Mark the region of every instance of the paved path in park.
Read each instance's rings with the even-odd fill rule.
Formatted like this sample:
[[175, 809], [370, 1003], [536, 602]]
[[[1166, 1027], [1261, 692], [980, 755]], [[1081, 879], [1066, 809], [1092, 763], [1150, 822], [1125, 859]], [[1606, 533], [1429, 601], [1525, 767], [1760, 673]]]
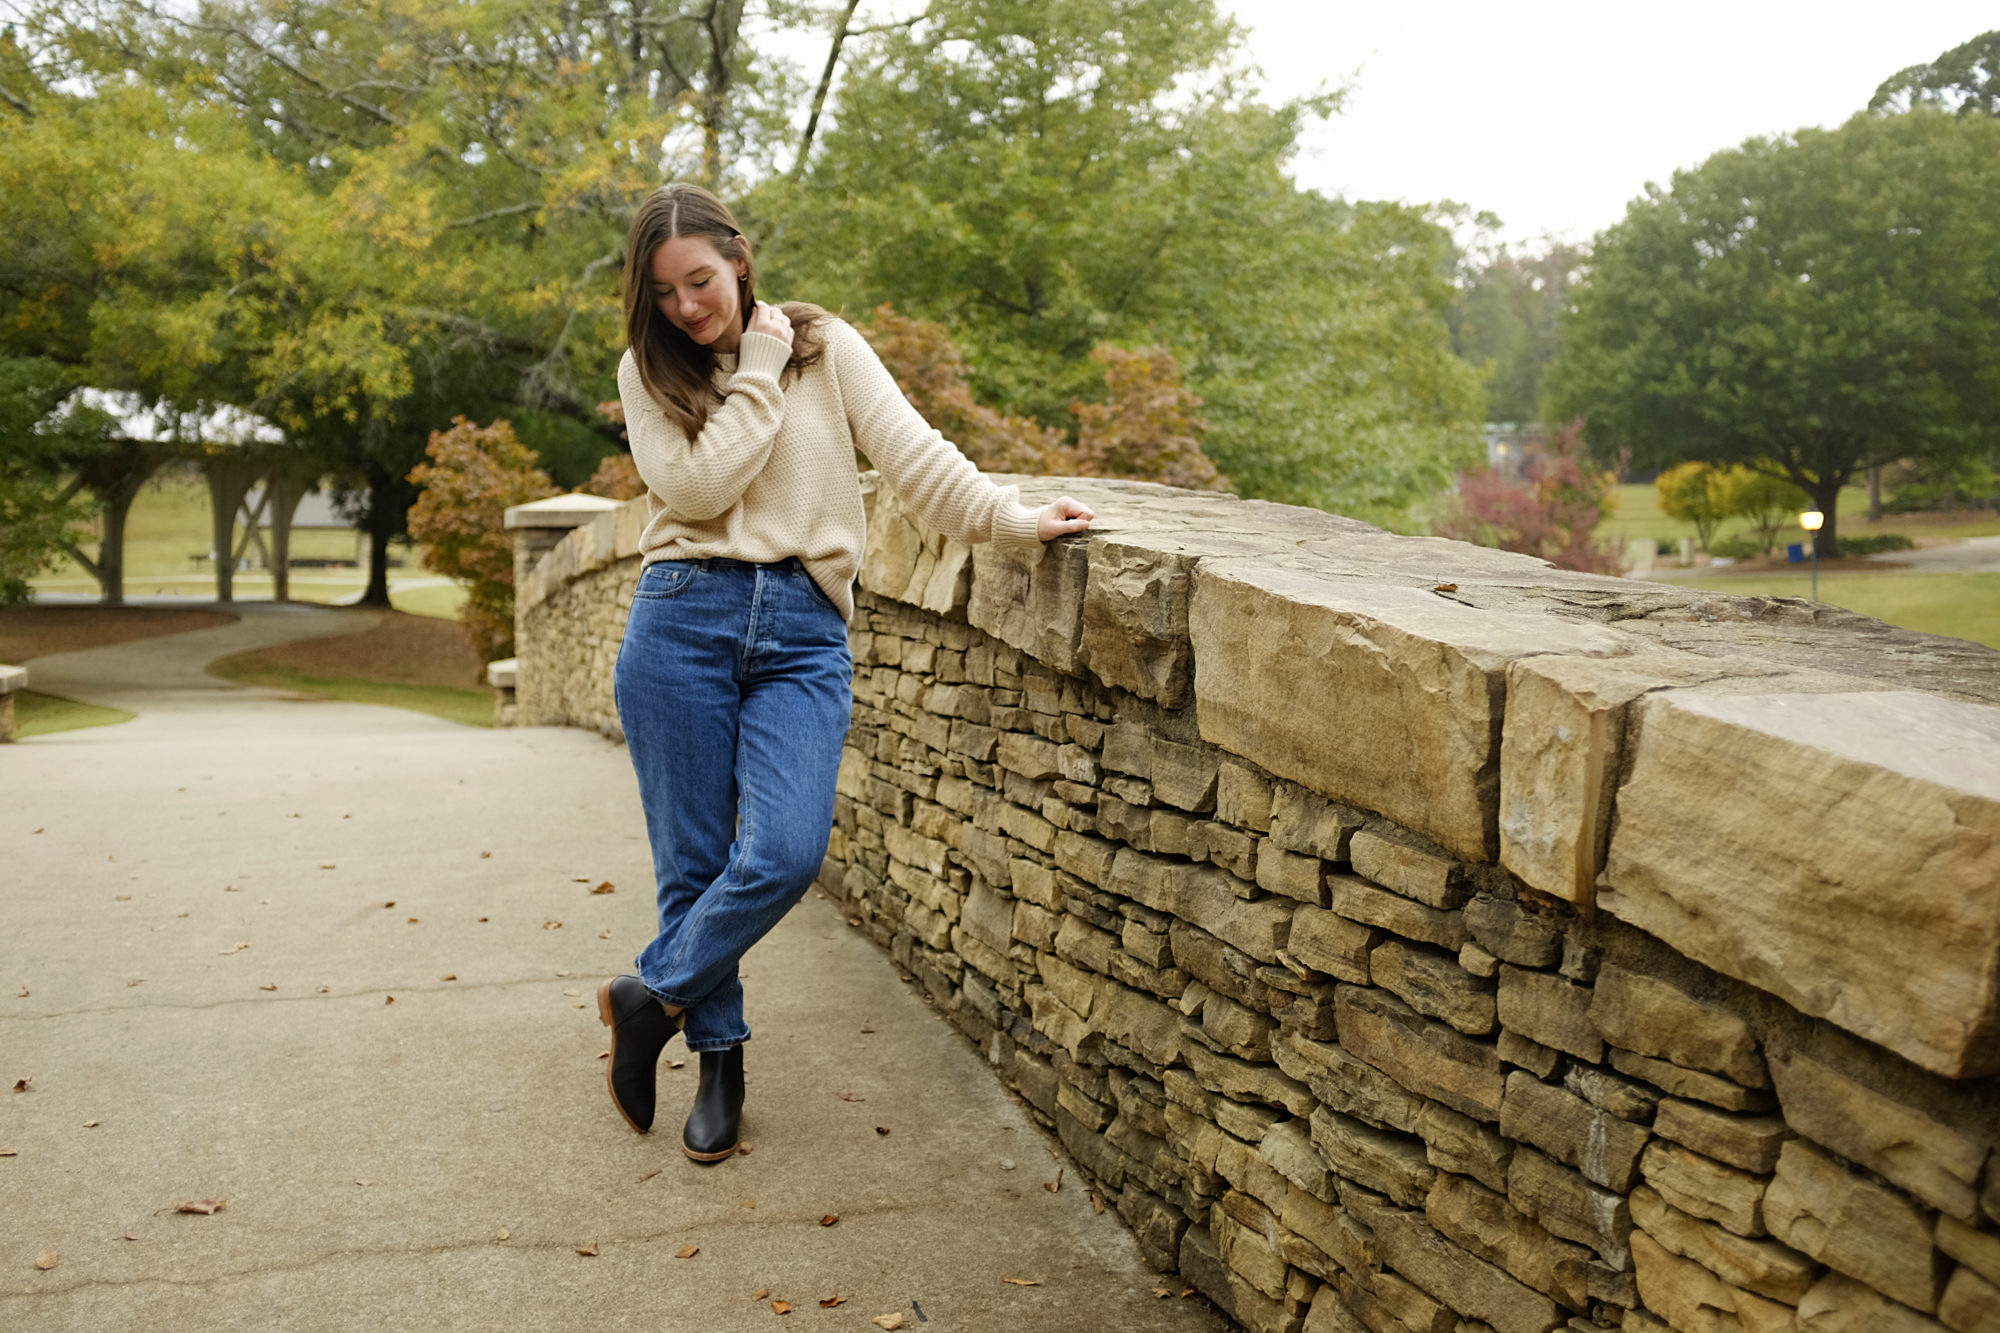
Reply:
[[[246, 605], [237, 625], [36, 660], [35, 688], [134, 710], [136, 721], [0, 746], [0, 1084], [0, 1167], [0, 1328], [719, 1330], [772, 1327], [772, 1299], [791, 1302], [793, 1323], [863, 1333], [893, 1310], [914, 1330], [1216, 1330], [1222, 1324], [1197, 1301], [1160, 1300], [1124, 1229], [1071, 1182], [1055, 1194], [1052, 1146], [969, 1048], [826, 903], [812, 895], [750, 956], [749, 1155], [703, 1169], [680, 1155], [676, 1110], [693, 1092], [693, 1066], [663, 1072], [663, 1123], [653, 1136], [635, 1136], [608, 1104], [593, 989], [650, 935], [649, 866], [632, 776], [623, 749], [581, 730], [476, 730], [397, 710], [315, 701], [207, 678], [204, 663], [247, 647], [372, 624], [370, 614]], [[203, 1199], [227, 1203], [211, 1216], [175, 1210]]]

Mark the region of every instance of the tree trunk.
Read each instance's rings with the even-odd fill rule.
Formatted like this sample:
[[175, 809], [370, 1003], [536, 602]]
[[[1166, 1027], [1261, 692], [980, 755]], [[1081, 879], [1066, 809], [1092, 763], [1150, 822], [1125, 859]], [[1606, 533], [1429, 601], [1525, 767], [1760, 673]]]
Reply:
[[1869, 523], [1879, 523], [1883, 517], [1882, 488], [1882, 466], [1878, 464], [1869, 468], [1868, 473], [1869, 506], [1868, 519]]
[[1814, 552], [1821, 561], [1836, 559], [1838, 555], [1837, 528], [1837, 508], [1842, 482], [1822, 480], [1811, 489], [1815, 507], [1823, 516], [1823, 524], [1819, 531], [1813, 534]]
[[106, 496], [103, 518], [104, 533], [95, 571], [101, 586], [101, 600], [104, 605], [121, 607], [124, 603], [123, 552], [126, 521], [138, 488], [135, 484], [130, 491], [116, 497]]
[[368, 583], [358, 605], [387, 609], [391, 608], [388, 585], [388, 549], [393, 534], [372, 527], [369, 532], [370, 566]]
[[102, 506], [103, 536], [96, 561], [90, 561], [73, 551], [88, 571], [100, 582], [102, 604], [115, 606], [124, 604], [123, 553], [126, 522], [129, 510], [141, 488], [169, 455], [163, 447], [144, 442], [126, 441], [114, 450], [89, 461], [81, 470], [83, 486], [97, 496]]
[[391, 497], [393, 478], [380, 463], [371, 458], [363, 468], [369, 485], [369, 502], [365, 520], [370, 552], [368, 581], [359, 605], [387, 609], [391, 607], [388, 585], [388, 547], [401, 525], [401, 515], [391, 514], [395, 504]]

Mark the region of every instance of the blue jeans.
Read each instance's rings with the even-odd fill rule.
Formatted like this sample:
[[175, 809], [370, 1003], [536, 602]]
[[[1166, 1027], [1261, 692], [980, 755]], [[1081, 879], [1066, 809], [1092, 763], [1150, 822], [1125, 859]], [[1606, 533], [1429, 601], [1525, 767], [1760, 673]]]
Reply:
[[637, 974], [655, 997], [686, 1010], [684, 1033], [690, 1050], [723, 1050], [749, 1039], [737, 964], [799, 899], [819, 873], [831, 830], [836, 778], [852, 706], [850, 653], [843, 616], [796, 559], [768, 565], [716, 558], [651, 563], [639, 579], [615, 671], [616, 704], [638, 780], [656, 872], [659, 934], [637, 957]]

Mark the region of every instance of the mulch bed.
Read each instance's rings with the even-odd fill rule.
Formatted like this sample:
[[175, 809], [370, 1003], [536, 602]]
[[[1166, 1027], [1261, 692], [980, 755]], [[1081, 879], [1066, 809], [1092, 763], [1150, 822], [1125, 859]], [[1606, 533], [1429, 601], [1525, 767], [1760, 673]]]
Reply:
[[17, 664], [48, 654], [99, 647], [156, 636], [216, 627], [233, 623], [238, 617], [215, 611], [93, 606], [29, 606], [0, 609], [0, 663]]
[[344, 677], [405, 684], [474, 687], [484, 684], [485, 662], [477, 652], [465, 627], [458, 621], [387, 611], [378, 627], [355, 635], [306, 640], [272, 647], [229, 659], [232, 665], [275, 665], [318, 677]]

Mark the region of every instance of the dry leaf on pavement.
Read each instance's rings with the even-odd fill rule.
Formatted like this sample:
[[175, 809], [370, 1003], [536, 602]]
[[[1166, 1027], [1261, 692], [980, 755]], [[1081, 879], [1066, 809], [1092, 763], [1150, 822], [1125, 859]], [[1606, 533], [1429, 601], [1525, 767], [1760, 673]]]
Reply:
[[274, 992], [279, 988], [275, 982], [268, 982], [259, 986], [259, 991]]
[[851, 1092], [844, 1091], [838, 1094], [839, 1098], [844, 1101], [851, 1102], [862, 1102], [866, 1100], [864, 1096]]
[[904, 1328], [904, 1315], [900, 1311], [876, 1317], [872, 1321], [877, 1327], [891, 1332]]
[[1105, 1207], [1102, 1197], [1093, 1192], [1088, 1195], [1094, 1214], [1101, 1215], [1105, 1212]]
[[601, 895], [610, 894], [615, 892], [615, 886], [612, 882], [607, 880], [599, 884], [589, 891], [594, 895]]
[[756, 1302], [760, 1302], [769, 1297], [771, 1293], [769, 1288], [760, 1288], [753, 1293], [751, 1299]]
[[496, 1240], [502, 1242], [510, 1240], [511, 1236], [511, 1232], [509, 1228], [502, 1227], [497, 1233]]
[[586, 1257], [596, 1257], [600, 1254], [598, 1242], [593, 1242], [586, 1247], [577, 1247], [576, 1252], [579, 1256]]
[[744, 1140], [739, 1142], [737, 1152], [741, 1155], [750, 1155], [754, 1150], [754, 1146], [750, 1141]]
[[84, 1122], [82, 1127], [87, 1128], [98, 1128], [101, 1122], [95, 1118]]
[[1005, 1277], [1002, 1281], [1008, 1284], [1024, 1287], [1043, 1285], [1040, 1280], [1022, 1279], [1010, 1277]]
[[876, 1126], [875, 1131], [878, 1135], [885, 1136], [891, 1134], [891, 1128], [884, 1126]]
[[1051, 1183], [1044, 1182], [1043, 1188], [1050, 1193], [1056, 1193], [1060, 1190], [1064, 1175], [1064, 1169], [1059, 1167], [1058, 1175], [1055, 1181]]
[[679, 1069], [685, 1067], [685, 1060], [673, 1059], [666, 1062], [668, 1069]]
[[692, 1245], [686, 1245], [676, 1252], [674, 1257], [681, 1259], [686, 1259], [694, 1257], [699, 1251], [699, 1247]]
[[651, 1179], [660, 1174], [662, 1168], [653, 1168], [641, 1174], [637, 1179], [640, 1184]]
[[389, 995], [385, 997], [385, 1005], [393, 1005], [396, 1001], [394, 995]]
[[18, 1156], [18, 1149], [11, 1147], [0, 1147], [0, 1157], [11, 1157]]
[[831, 1297], [821, 1299], [818, 1303], [821, 1308], [834, 1308], [846, 1302], [847, 1298], [843, 1296], [836, 1295]]
[[545, 930], [553, 930], [562, 928], [562, 921], [550, 919], [544, 922], [542, 928]]
[[774, 1300], [771, 1307], [774, 1314], [783, 1315], [787, 1315], [792, 1311], [792, 1307], [791, 1303], [781, 1300]]
[[838, 1214], [830, 1213], [822, 1217], [819, 1224], [823, 1227], [829, 1227], [837, 1223], [839, 1219]]
[[1157, 1298], [1163, 1299], [1172, 1296], [1174, 1292], [1169, 1288], [1157, 1287], [1152, 1289], [1152, 1293]]
[[41, 1255], [34, 1261], [34, 1265], [37, 1269], [45, 1271], [55, 1268], [59, 1262], [59, 1257], [56, 1252], [49, 1252]]
[[199, 1200], [184, 1202], [176, 1206], [174, 1212], [184, 1214], [212, 1215], [222, 1210], [226, 1204], [226, 1200], [217, 1199], [213, 1200]]

